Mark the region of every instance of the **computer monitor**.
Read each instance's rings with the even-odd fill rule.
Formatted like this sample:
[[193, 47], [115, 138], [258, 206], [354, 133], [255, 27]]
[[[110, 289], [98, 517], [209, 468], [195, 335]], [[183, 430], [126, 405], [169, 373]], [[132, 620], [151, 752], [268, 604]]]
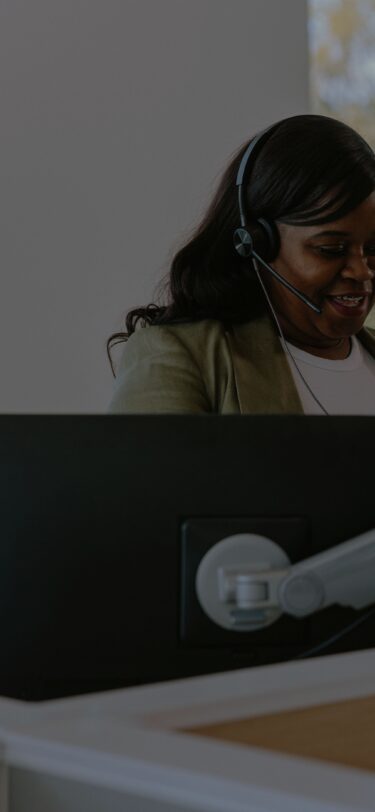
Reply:
[[[0, 695], [36, 700], [161, 681], [271, 663], [295, 657], [333, 636], [362, 613], [335, 605], [302, 620], [285, 615], [265, 629], [240, 633], [218, 627], [203, 612], [195, 591], [195, 577], [200, 561], [213, 544], [228, 536], [245, 532], [264, 534], [281, 545], [293, 563], [357, 535], [375, 526], [373, 473], [375, 465], [375, 417], [149, 415], [48, 416], [4, 415], [0, 417], [0, 475], [1, 479], [0, 548]], [[321, 653], [368, 648], [375, 645], [375, 618], [371, 618]]]

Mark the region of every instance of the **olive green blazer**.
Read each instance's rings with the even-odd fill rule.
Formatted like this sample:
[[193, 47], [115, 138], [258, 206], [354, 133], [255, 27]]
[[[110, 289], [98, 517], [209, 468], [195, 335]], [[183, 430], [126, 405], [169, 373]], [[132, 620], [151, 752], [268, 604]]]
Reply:
[[[303, 413], [303, 409], [287, 360], [276, 331], [268, 314], [258, 319], [227, 328], [218, 320], [206, 319], [202, 321], [141, 328], [131, 335], [124, 347], [117, 375], [114, 392], [109, 408], [109, 413], [182, 413], [261, 414]], [[375, 358], [375, 329], [362, 328], [357, 337]]]

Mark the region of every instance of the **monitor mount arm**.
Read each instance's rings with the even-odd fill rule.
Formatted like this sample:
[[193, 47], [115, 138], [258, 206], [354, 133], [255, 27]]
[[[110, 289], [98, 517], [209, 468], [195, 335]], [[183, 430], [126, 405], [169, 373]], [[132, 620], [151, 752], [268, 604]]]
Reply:
[[284, 550], [272, 540], [262, 536], [250, 534], [240, 534], [228, 537], [211, 547], [199, 564], [196, 579], [196, 588], [198, 599], [204, 611], [213, 621], [224, 628], [240, 631], [254, 631], [271, 624], [284, 613], [301, 618], [334, 604], [360, 609], [375, 602], [375, 528], [356, 537], [292, 565]]

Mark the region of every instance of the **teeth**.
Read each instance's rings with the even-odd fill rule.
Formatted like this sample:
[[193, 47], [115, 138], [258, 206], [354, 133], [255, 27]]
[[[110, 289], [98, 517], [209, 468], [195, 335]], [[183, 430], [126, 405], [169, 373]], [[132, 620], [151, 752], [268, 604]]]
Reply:
[[340, 302], [345, 302], [346, 304], [354, 307], [355, 306], [362, 302], [364, 298], [363, 296], [353, 296], [346, 295], [342, 296], [337, 296], [333, 298]]

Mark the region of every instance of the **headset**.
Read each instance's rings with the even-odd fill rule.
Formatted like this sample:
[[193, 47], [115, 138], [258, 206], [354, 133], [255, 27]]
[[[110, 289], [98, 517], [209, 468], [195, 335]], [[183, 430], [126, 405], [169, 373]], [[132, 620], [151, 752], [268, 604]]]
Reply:
[[245, 184], [253, 168], [256, 159], [263, 146], [283, 122], [278, 122], [265, 129], [252, 140], [245, 151], [240, 163], [235, 184], [238, 188], [238, 201], [241, 225], [235, 231], [233, 236], [234, 246], [238, 254], [243, 258], [255, 259], [272, 274], [275, 278], [309, 307], [320, 315], [322, 310], [311, 300], [279, 274], [269, 263], [277, 257], [280, 247], [279, 233], [275, 223], [263, 218], [254, 219], [248, 227], [245, 206]]

